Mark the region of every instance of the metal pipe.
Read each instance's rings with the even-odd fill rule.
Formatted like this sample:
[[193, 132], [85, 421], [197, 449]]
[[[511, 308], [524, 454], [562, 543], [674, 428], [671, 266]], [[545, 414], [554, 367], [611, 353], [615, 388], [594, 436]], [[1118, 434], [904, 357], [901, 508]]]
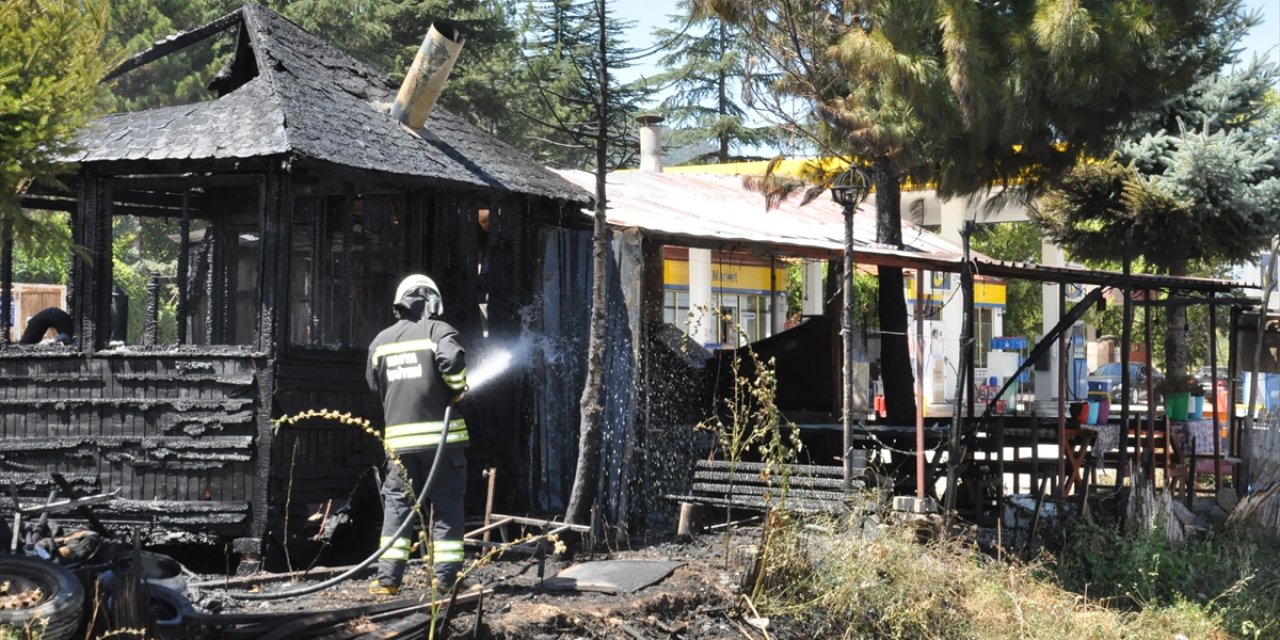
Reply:
[[391, 116], [414, 130], [420, 129], [428, 118], [459, 55], [464, 39], [454, 26], [445, 22], [433, 22], [430, 27], [401, 86], [391, 109]]
[[639, 132], [640, 154], [640, 171], [645, 172], [661, 173], [663, 169], [662, 158], [662, 145], [661, 124], [665, 118], [659, 115], [647, 114], [636, 117], [636, 122], [640, 125]]
[[[1066, 395], [1067, 361], [1066, 341], [1072, 334], [1066, 330], [1071, 327], [1067, 327], [1058, 335], [1058, 370], [1057, 374], [1058, 388], [1058, 412], [1057, 431], [1058, 453], [1057, 459], [1058, 467], [1054, 490], [1059, 497], [1063, 497], [1066, 481], [1066, 467], [1065, 458], [1067, 447], [1065, 432], [1066, 414]], [[1059, 282], [1057, 287], [1058, 297], [1059, 321], [1065, 316], [1065, 283]]]
[[916, 447], [917, 498], [925, 498], [925, 449], [924, 426], [924, 399], [923, 379], [924, 319], [925, 305], [923, 284], [925, 271], [916, 269], [916, 323], [917, 327], [916, 340]]
[[852, 410], [854, 401], [853, 356], [853, 316], [854, 294], [853, 284], [854, 214], [855, 203], [847, 203], [843, 205], [844, 221], [844, 239], [845, 243], [842, 270], [843, 303], [841, 317], [841, 327], [843, 354], [842, 377], [842, 433], [843, 487], [846, 492], [852, 491], [854, 474], [852, 451], [854, 447]]

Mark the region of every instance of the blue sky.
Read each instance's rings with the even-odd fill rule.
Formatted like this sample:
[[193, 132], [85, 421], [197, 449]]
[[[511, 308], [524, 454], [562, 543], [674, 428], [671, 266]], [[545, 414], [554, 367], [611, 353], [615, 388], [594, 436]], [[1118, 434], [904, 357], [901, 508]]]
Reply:
[[[638, 48], [646, 48], [652, 44], [651, 31], [656, 27], [670, 27], [669, 16], [677, 13], [678, 0], [610, 0], [610, 6], [619, 18], [636, 22], [629, 37], [629, 45]], [[1280, 54], [1280, 3], [1276, 0], [1246, 0], [1246, 6], [1264, 13], [1264, 22], [1249, 33], [1244, 43], [1246, 50], [1261, 55], [1269, 51], [1273, 62]], [[649, 73], [658, 56], [650, 56], [647, 61], [637, 62], [634, 69], [630, 69], [619, 75], [628, 80], [642, 74]]]

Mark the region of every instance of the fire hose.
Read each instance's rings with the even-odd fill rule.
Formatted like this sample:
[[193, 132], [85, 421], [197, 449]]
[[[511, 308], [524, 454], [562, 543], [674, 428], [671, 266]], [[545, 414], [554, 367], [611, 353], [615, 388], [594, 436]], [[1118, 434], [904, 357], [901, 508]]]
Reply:
[[[443, 458], [443, 453], [446, 448], [443, 442], [437, 448], [430, 470], [427, 475], [414, 507], [410, 513], [384, 545], [360, 563], [343, 573], [321, 582], [307, 586], [283, 591], [263, 592], [228, 591], [223, 593], [230, 598], [242, 600], [273, 600], [308, 595], [334, 586], [352, 577], [365, 569], [387, 552], [409, 528], [415, 518], [419, 516], [429, 493]], [[450, 403], [446, 407], [443, 418], [444, 425], [448, 426], [454, 404]]]

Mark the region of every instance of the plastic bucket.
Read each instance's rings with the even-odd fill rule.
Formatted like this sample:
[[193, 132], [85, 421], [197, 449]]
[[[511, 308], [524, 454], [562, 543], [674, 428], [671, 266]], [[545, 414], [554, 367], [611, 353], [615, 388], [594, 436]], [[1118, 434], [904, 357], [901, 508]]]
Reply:
[[1081, 424], [1087, 424], [1089, 411], [1087, 402], [1075, 402], [1070, 404], [1068, 408], [1070, 418]]
[[1173, 393], [1167, 395], [1165, 399], [1166, 409], [1166, 415], [1169, 421], [1183, 421], [1187, 419], [1190, 397], [1188, 393]]
[[1100, 412], [1100, 403], [1097, 401], [1088, 401], [1088, 411], [1086, 424], [1094, 425], [1098, 424]]
[[1097, 422], [1094, 424], [1106, 424], [1109, 418], [1110, 408], [1110, 402], [1106, 399], [1102, 399], [1097, 402], [1098, 406], [1098, 411]]
[[1189, 412], [1189, 417], [1197, 420], [1203, 417], [1204, 405], [1204, 396], [1190, 396], [1191, 408]]

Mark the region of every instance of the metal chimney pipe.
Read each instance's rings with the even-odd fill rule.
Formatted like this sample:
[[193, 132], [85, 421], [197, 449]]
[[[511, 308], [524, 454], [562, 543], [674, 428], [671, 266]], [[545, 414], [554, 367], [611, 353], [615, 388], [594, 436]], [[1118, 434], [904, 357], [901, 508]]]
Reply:
[[639, 130], [640, 152], [640, 170], [646, 172], [663, 172], [662, 159], [661, 124], [664, 119], [661, 115], [647, 114], [636, 117], [636, 121], [641, 125]]
[[391, 108], [391, 115], [406, 126], [416, 130], [422, 127], [433, 108], [460, 52], [465, 38], [450, 23], [437, 21], [432, 23], [425, 37]]

